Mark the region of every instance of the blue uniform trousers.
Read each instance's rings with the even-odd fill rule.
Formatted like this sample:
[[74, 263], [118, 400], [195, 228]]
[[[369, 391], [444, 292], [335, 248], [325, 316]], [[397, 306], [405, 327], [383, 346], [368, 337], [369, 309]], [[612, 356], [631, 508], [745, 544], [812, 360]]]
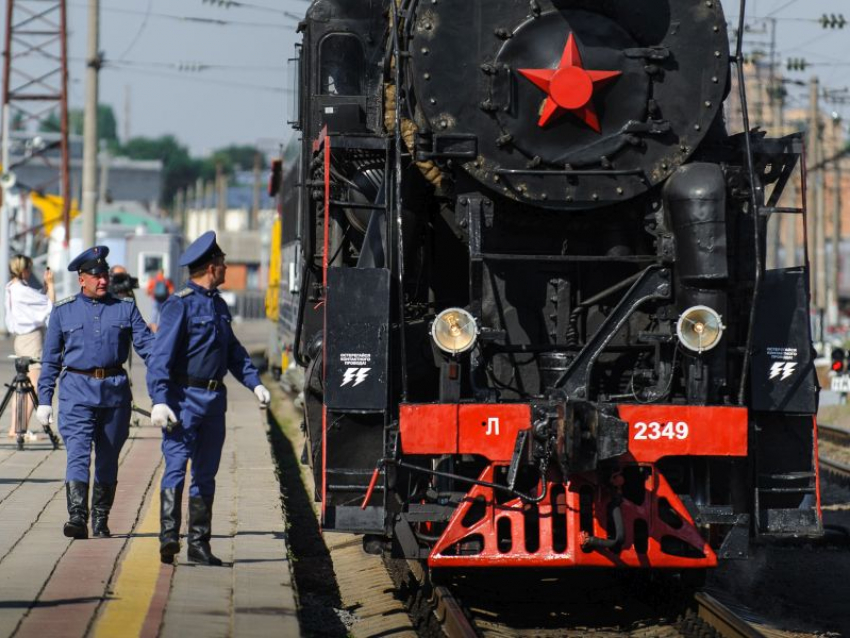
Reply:
[[162, 451], [165, 459], [165, 469], [161, 484], [162, 488], [182, 488], [185, 481], [187, 461], [191, 460], [192, 478], [189, 495], [193, 497], [212, 497], [215, 492], [215, 479], [219, 466], [225, 438], [225, 414], [202, 415], [183, 407], [177, 415], [182, 424], [174, 427], [171, 433], [163, 431]]
[[123, 445], [128, 438], [131, 407], [129, 403], [115, 407], [105, 407], [81, 405], [70, 400], [63, 400], [60, 394], [58, 421], [58, 429], [64, 441], [67, 453], [66, 481], [77, 481], [89, 484], [89, 475], [92, 447], [94, 447], [95, 459], [94, 479], [96, 483], [111, 485], [117, 482], [119, 455]]

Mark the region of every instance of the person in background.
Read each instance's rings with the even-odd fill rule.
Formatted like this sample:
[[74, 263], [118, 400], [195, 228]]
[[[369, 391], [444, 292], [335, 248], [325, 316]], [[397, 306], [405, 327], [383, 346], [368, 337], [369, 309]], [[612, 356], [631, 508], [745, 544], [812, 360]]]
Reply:
[[69, 271], [78, 273], [80, 293], [56, 302], [49, 324], [42, 358], [43, 366], [38, 388], [39, 406], [36, 413], [41, 424], [50, 424], [53, 419], [52, 401], [57, 378], [61, 387], [59, 399], [59, 427], [67, 452], [66, 477], [66, 495], [69, 518], [62, 529], [65, 536], [81, 540], [88, 537], [88, 500], [91, 457], [94, 450], [94, 483], [91, 502], [92, 534], [101, 537], [109, 537], [108, 518], [115, 496], [120, 452], [129, 434], [132, 397], [127, 373], [123, 366], [128, 357], [131, 345], [143, 359], [147, 359], [152, 348], [153, 336], [140, 314], [133, 299], [119, 299], [108, 293], [109, 267], [106, 261], [108, 247], [96, 246], [83, 252], [68, 265]]
[[209, 230], [192, 243], [180, 258], [180, 266], [188, 266], [190, 280], [185, 288], [174, 295], [163, 305], [160, 325], [147, 366], [147, 385], [152, 400], [151, 423], [163, 429], [162, 448], [166, 466], [161, 480], [160, 561], [169, 565], [180, 550], [181, 505], [188, 463], [191, 459], [191, 483], [189, 495], [188, 558], [192, 562], [210, 565], [222, 565], [221, 560], [212, 553], [210, 545], [212, 512], [218, 470], [225, 438], [225, 414], [227, 407], [227, 391], [222, 380], [229, 370], [240, 383], [254, 392], [262, 408], [270, 403], [270, 393], [263, 385], [247, 351], [234, 334], [228, 304], [219, 296], [218, 287], [224, 282], [226, 270], [225, 256], [217, 244], [215, 233]]
[[135, 295], [133, 290], [138, 288], [138, 279], [131, 276], [123, 265], [115, 265], [110, 268], [110, 272], [109, 292], [115, 296], [122, 299], [127, 298], [135, 300]]
[[153, 313], [151, 319], [151, 328], [156, 332], [156, 326], [159, 324], [162, 304], [174, 293], [174, 283], [164, 275], [164, 271], [160, 269], [155, 276], [149, 280], [147, 288], [147, 293], [153, 301]]
[[[5, 309], [6, 330], [14, 336], [14, 355], [40, 359], [42, 355], [45, 328], [55, 300], [53, 272], [46, 268], [44, 279], [46, 293], [30, 287], [29, 282], [32, 275], [33, 259], [19, 254], [11, 258], [10, 263], [11, 281], [6, 285]], [[26, 409], [26, 420], [28, 424], [34, 407], [31, 400], [27, 397], [25, 408], [18, 407], [16, 395], [12, 405], [12, 422], [9, 432], [9, 437], [16, 437], [15, 426], [19, 409]], [[41, 363], [31, 363], [28, 376], [34, 387], [37, 385], [41, 367]]]

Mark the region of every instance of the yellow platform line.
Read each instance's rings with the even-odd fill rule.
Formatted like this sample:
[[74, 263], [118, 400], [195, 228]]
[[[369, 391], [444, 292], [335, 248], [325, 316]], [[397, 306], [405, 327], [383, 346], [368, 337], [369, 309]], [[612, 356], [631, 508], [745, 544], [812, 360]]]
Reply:
[[152, 497], [146, 513], [140, 524], [134, 532], [137, 536], [132, 539], [124, 559], [110, 599], [105, 603], [103, 611], [96, 621], [94, 629], [94, 638], [108, 638], [134, 636], [140, 636], [144, 624], [155, 592], [161, 565], [159, 559], [159, 522], [160, 496], [158, 488], [159, 475], [152, 484]]

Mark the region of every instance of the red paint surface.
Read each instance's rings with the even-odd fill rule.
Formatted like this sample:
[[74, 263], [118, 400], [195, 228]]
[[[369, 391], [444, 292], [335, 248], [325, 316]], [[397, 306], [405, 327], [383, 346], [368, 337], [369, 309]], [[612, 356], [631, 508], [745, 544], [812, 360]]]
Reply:
[[[454, 513], [446, 529], [430, 554], [428, 562], [431, 567], [559, 567], [702, 568], [716, 566], [717, 556], [699, 533], [686, 509], [661, 474], [652, 469], [645, 481], [645, 497], [640, 505], [624, 499], [621, 506], [625, 530], [625, 540], [619, 552], [604, 550], [584, 551], [581, 546], [579, 493], [584, 486], [593, 490], [593, 535], [603, 538], [607, 537], [608, 507], [612, 494], [611, 488], [599, 486], [591, 480], [592, 474], [573, 477], [566, 485], [550, 481], [547, 498], [537, 505], [524, 504], [519, 498], [498, 504], [494, 499], [494, 489], [475, 485]], [[686, 558], [663, 551], [661, 543], [664, 537], [671, 537], [702, 553], [703, 557]], [[677, 530], [658, 518], [658, 509], [662, 499], [666, 500], [681, 522]], [[456, 545], [474, 538], [484, 542], [481, 551], [473, 555], [453, 555]], [[476, 500], [486, 503], [484, 518], [464, 525], [464, 519]], [[638, 520], [645, 522], [648, 532], [644, 548], [636, 545], [635, 527]], [[499, 547], [498, 526], [500, 520], [506, 520], [510, 526], [510, 540]], [[480, 474], [479, 480], [494, 481], [495, 465], [490, 465]], [[526, 513], [535, 508], [537, 513], [535, 525], [526, 523]], [[553, 490], [559, 485], [563, 488], [559, 499], [554, 496]], [[557, 523], [561, 524], [562, 534], [557, 533]]]
[[509, 462], [512, 457], [518, 432], [531, 428], [531, 409], [529, 404], [474, 404], [472, 405], [461, 405], [459, 409], [458, 440], [458, 453], [463, 454], [475, 454], [483, 456], [493, 462]]
[[400, 406], [400, 434], [402, 451], [406, 454], [427, 454], [431, 455], [448, 454], [456, 454], [458, 449], [458, 404], [405, 404]]

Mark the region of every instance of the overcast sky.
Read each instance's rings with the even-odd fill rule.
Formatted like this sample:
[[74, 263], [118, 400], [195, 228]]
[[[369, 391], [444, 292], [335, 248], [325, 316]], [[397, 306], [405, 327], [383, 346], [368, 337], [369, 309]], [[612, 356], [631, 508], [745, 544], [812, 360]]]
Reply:
[[[101, 0], [101, 47], [108, 65], [101, 74], [101, 101], [114, 107], [122, 136], [128, 123], [131, 135], [157, 136], [171, 132], [199, 155], [227, 144], [257, 144], [273, 150], [276, 141], [287, 138], [286, 116], [290, 97], [285, 91], [288, 81], [284, 68], [296, 42], [295, 20], [283, 12], [304, 16], [308, 0], [244, 0], [249, 7], [212, 7], [210, 0]], [[843, 30], [824, 29], [815, 21], [824, 13], [845, 13], [850, 20], [850, 4], [845, 0], [749, 0], [747, 7], [747, 51], [769, 48], [769, 35], [757, 33], [767, 23], [759, 18], [777, 18], [777, 54], [783, 74], [787, 57], [805, 58], [811, 66], [804, 72], [786, 73], [789, 77], [804, 80], [817, 73], [825, 86], [836, 90], [850, 85], [850, 24]], [[68, 0], [71, 107], [82, 107], [84, 97], [87, 0]], [[739, 2], [723, 1], [728, 21], [737, 23]], [[180, 65], [223, 65], [231, 68], [181, 72]], [[804, 90], [792, 95], [790, 106], [805, 104]], [[199, 23], [184, 18], [203, 18], [229, 22], [223, 25]], [[845, 105], [836, 104], [829, 107], [849, 116]], [[125, 105], [129, 103], [129, 123], [125, 117]]]

